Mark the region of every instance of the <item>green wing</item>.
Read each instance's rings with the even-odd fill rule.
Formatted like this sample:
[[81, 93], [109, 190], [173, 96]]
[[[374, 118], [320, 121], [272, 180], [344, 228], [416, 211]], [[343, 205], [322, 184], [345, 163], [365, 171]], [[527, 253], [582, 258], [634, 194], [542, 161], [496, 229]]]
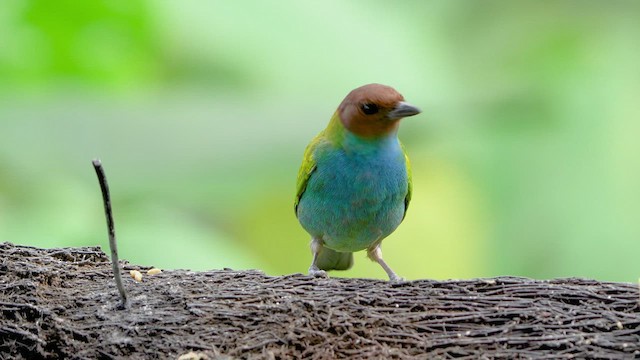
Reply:
[[308, 181], [311, 175], [316, 169], [316, 162], [314, 158], [314, 154], [317, 147], [321, 140], [323, 133], [321, 133], [313, 139], [306, 148], [304, 153], [303, 160], [302, 164], [299, 170], [297, 180], [297, 190], [295, 199], [294, 204], [294, 209], [297, 217], [297, 208], [301, 198], [303, 194], [306, 189]]
[[403, 144], [401, 142], [401, 146], [405, 159], [407, 172], [408, 184], [408, 188], [404, 203], [405, 203], [405, 212], [403, 216], [403, 220], [406, 215], [406, 213], [410, 203], [412, 195], [412, 173], [410, 161], [405, 148]]

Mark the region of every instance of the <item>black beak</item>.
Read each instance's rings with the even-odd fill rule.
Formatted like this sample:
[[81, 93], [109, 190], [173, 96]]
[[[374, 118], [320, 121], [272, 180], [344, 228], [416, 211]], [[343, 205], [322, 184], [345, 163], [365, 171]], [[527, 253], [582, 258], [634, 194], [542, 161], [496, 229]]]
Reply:
[[396, 107], [387, 114], [388, 119], [398, 119], [415, 115], [416, 115], [422, 112], [416, 107], [405, 102], [399, 102]]

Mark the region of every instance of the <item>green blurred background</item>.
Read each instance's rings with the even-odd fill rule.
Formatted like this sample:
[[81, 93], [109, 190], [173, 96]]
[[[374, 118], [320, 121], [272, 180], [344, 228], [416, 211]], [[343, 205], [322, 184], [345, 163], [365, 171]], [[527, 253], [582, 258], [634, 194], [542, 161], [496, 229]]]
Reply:
[[[259, 268], [272, 275], [306, 271], [310, 261], [308, 237], [297, 222], [292, 207], [297, 171], [305, 145], [324, 125], [349, 90], [372, 81], [392, 85], [424, 113], [404, 121], [400, 134], [414, 166], [414, 198], [404, 224], [382, 244], [386, 261], [405, 278], [464, 278], [507, 275], [541, 278], [581, 276], [605, 280], [636, 281], [640, 268], [640, 1], [276, 1], [0, 1], [0, 240], [45, 247], [107, 245], [101, 198], [91, 159], [102, 158], [112, 190], [121, 257], [140, 264], [201, 270], [228, 267], [236, 269]], [[361, 252], [353, 269], [333, 275], [384, 278], [384, 272]]]

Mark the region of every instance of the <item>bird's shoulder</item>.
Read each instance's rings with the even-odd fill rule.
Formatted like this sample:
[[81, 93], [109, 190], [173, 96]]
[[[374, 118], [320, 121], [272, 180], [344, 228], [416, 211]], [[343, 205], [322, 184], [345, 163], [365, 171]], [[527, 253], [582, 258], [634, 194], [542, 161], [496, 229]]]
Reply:
[[316, 155], [318, 148], [326, 144], [327, 142], [325, 135], [325, 131], [322, 131], [307, 145], [303, 157], [302, 163], [298, 172], [296, 187], [296, 195], [294, 205], [294, 209], [297, 215], [297, 208], [301, 197], [305, 190], [306, 190], [307, 184], [311, 175], [316, 169], [317, 163]]
[[403, 217], [403, 220], [406, 215], [411, 199], [412, 195], [412, 173], [411, 164], [407, 153], [404, 145], [400, 141], [400, 145], [404, 156], [406, 166], [407, 180], [407, 194], [406, 194], [404, 203], [405, 205], [405, 213]]

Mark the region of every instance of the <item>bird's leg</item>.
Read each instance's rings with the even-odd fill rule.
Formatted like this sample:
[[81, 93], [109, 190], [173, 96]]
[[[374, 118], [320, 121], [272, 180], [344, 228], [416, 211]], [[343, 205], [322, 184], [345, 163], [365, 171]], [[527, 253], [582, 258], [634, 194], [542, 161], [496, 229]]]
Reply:
[[379, 241], [377, 244], [367, 250], [367, 254], [370, 259], [378, 263], [385, 271], [389, 277], [390, 282], [400, 282], [405, 280], [396, 274], [385, 262], [382, 257], [382, 253]]
[[313, 255], [312, 263], [308, 271], [308, 275], [315, 277], [327, 277], [327, 273], [323, 270], [320, 270], [317, 265], [317, 259], [319, 254], [323, 247], [323, 243], [321, 239], [313, 237], [310, 244], [311, 251]]

